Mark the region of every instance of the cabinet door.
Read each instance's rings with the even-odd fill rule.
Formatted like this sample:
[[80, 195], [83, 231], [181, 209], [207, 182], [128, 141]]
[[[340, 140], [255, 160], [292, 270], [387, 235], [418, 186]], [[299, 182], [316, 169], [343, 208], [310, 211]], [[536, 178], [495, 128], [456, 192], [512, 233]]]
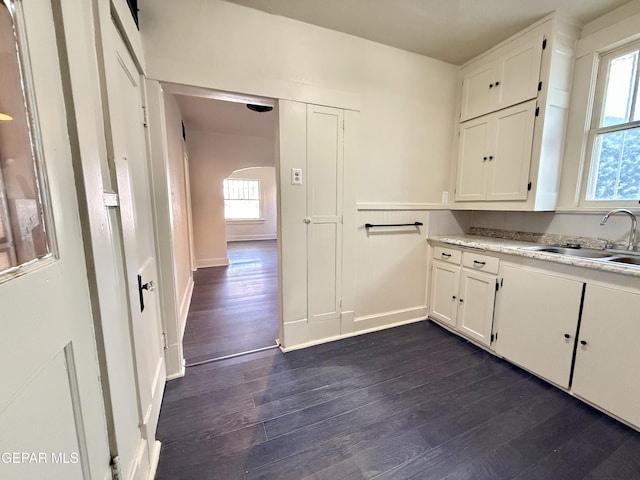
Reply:
[[494, 94], [493, 85], [496, 75], [493, 68], [493, 63], [472, 67], [467, 71], [463, 72], [463, 77], [461, 113], [461, 122], [470, 119], [489, 113], [492, 109], [492, 98]]
[[459, 302], [457, 317], [457, 327], [459, 331], [485, 345], [489, 345], [492, 329], [494, 306], [496, 277], [462, 268], [460, 277]]
[[582, 282], [509, 265], [502, 265], [503, 285], [497, 295], [495, 312], [496, 352], [506, 358], [560, 386], [568, 388], [583, 286]]
[[488, 115], [460, 125], [457, 176], [455, 196], [456, 201], [476, 201], [485, 199], [485, 165], [488, 161], [487, 143], [490, 133], [490, 125], [491, 119]]
[[446, 323], [452, 327], [456, 327], [456, 319], [457, 297], [460, 271], [460, 267], [437, 261], [434, 261], [432, 265], [429, 314], [433, 317]]
[[499, 110], [537, 97], [542, 53], [542, 46], [543, 38], [540, 36], [525, 44], [507, 50], [496, 65], [497, 77], [492, 79], [494, 85], [495, 101], [494, 110]]
[[494, 126], [489, 148], [490, 158], [487, 163], [488, 173], [488, 183], [486, 195], [486, 200], [526, 200], [528, 191], [529, 173], [531, 159], [535, 114], [536, 100], [503, 110], [492, 115]]
[[640, 390], [640, 350], [639, 346], [640, 334], [640, 295], [615, 289], [592, 285], [586, 287], [572, 387], [574, 393], [640, 428], [640, 410], [639, 406]]

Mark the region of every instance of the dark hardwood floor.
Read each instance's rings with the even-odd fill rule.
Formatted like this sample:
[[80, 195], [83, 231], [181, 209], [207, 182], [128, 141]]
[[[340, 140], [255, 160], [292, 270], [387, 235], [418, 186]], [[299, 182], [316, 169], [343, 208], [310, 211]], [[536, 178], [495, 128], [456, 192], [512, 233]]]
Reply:
[[198, 269], [194, 275], [194, 290], [184, 335], [184, 353], [187, 365], [205, 360], [274, 345], [278, 336], [277, 269], [277, 252], [275, 239], [266, 241], [236, 242], [228, 243], [229, 266]]
[[157, 479], [278, 479], [418, 479], [613, 480], [640, 479], [640, 434], [542, 381], [476, 347], [429, 322], [421, 322], [284, 354], [273, 350], [187, 369], [186, 377], [168, 382], [157, 434], [162, 443]]

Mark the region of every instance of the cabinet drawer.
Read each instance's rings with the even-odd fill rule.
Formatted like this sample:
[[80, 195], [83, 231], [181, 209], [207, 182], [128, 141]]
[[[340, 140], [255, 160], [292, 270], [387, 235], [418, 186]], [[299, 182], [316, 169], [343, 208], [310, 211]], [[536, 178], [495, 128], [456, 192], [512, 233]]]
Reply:
[[433, 258], [439, 260], [450, 263], [459, 265], [461, 262], [462, 251], [445, 247], [437, 246], [434, 249]]
[[464, 252], [462, 258], [462, 263], [464, 267], [470, 268], [488, 273], [497, 274], [499, 266], [499, 259], [485, 255], [472, 252]]

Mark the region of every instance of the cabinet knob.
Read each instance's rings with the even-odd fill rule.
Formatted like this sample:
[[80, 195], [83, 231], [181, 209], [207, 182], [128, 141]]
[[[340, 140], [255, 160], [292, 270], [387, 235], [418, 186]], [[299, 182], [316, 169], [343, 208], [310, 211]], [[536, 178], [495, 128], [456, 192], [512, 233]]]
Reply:
[[490, 89], [493, 88], [494, 84], [492, 83], [493, 84], [489, 84], [489, 87]]
[[456, 300], [454, 299], [458, 298], [456, 296], [452, 296], [452, 299]]
[[496, 83], [495, 81], [495, 86], [499, 86], [500, 84], [500, 83], [498, 80]]
[[487, 161], [488, 157], [486, 156], [484, 156], [483, 159], [483, 161]]
[[463, 299], [461, 297], [459, 300], [460, 303], [463, 303]]
[[493, 160], [494, 157], [493, 156], [489, 156], [489, 161]]
[[565, 333], [564, 336], [564, 338], [569, 339], [571, 338], [571, 335], [567, 333]]
[[583, 340], [580, 340], [580, 344], [584, 346], [588, 345], [587, 344], [587, 341]]

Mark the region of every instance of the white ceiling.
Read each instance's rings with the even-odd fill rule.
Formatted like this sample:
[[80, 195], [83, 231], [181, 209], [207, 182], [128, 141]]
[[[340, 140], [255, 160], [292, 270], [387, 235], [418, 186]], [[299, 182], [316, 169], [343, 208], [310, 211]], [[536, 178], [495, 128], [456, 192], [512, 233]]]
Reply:
[[175, 95], [184, 122], [187, 127], [193, 129], [239, 135], [256, 136], [271, 138], [275, 136], [275, 111], [260, 113], [248, 109], [245, 104], [229, 101], [224, 101], [194, 96], [180, 95]]
[[531, 24], [555, 10], [563, 12], [584, 23], [588, 22], [628, 2], [628, 0], [226, 0], [234, 3], [360, 37], [455, 64], [461, 64]]

